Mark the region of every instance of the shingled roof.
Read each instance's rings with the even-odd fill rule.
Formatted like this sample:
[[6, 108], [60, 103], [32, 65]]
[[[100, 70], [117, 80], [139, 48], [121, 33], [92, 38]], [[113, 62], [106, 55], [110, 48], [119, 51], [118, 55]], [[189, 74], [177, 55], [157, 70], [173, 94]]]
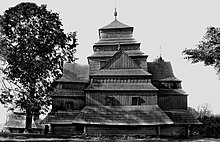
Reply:
[[114, 29], [119, 29], [128, 28], [132, 28], [133, 30], [133, 27], [129, 26], [125, 24], [124, 24], [116, 19], [114, 21], [103, 27], [98, 30]]
[[153, 62], [149, 62], [147, 63], [148, 67], [148, 72], [152, 74], [152, 80], [167, 81], [182, 81], [178, 79], [174, 76], [172, 66], [170, 62], [160, 61], [155, 61]]
[[155, 91], [159, 90], [150, 83], [93, 83], [89, 85], [86, 90], [101, 91]]
[[196, 124], [203, 124], [198, 120], [191, 114], [186, 110], [181, 110], [177, 109], [179, 110], [174, 110], [164, 111], [174, 123], [175, 124], [180, 125], [189, 124], [187, 125]]
[[100, 70], [95, 74], [91, 76], [147, 76], [151, 75], [151, 74], [147, 72], [142, 69], [103, 69], [101, 70]]
[[122, 49], [119, 49], [107, 62], [97, 73], [92, 76], [147, 76], [152, 75], [145, 71], [130, 58]]
[[63, 77], [57, 80], [57, 82], [88, 82], [89, 80], [89, 66], [87, 65], [80, 65], [76, 63], [66, 63], [64, 64], [63, 73]]
[[108, 125], [126, 125], [130, 126], [145, 125], [156, 125], [171, 124], [174, 122], [156, 105], [146, 105], [142, 106], [119, 106], [115, 107], [103, 106], [97, 106], [99, 107], [93, 106], [86, 106], [80, 113], [73, 121], [73, 123], [84, 124]]
[[54, 124], [72, 124], [72, 120], [74, 120], [74, 119], [79, 113], [79, 111], [69, 112], [63, 112], [65, 111], [56, 113], [52, 114], [50, 113], [40, 122], [43, 124], [49, 124], [47, 123]]

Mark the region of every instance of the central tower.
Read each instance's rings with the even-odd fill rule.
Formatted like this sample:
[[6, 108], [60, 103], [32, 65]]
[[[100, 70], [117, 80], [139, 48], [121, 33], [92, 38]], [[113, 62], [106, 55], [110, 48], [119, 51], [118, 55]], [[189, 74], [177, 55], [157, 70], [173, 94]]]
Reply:
[[147, 55], [140, 51], [140, 43], [136, 41], [133, 37], [133, 30], [134, 28], [125, 24], [124, 24], [117, 20], [117, 13], [115, 10], [115, 14], [114, 12], [115, 17], [114, 21], [103, 27], [98, 30], [99, 36], [99, 41], [93, 46], [93, 50], [94, 54], [88, 57], [88, 62], [90, 66], [90, 75], [92, 75], [96, 73], [100, 68], [104, 66], [107, 61], [119, 50], [119, 48], [125, 52], [132, 60], [146, 71], [147, 71]]
[[99, 36], [99, 41], [93, 45], [94, 54], [88, 57], [90, 85], [85, 89], [86, 101], [86, 105], [74, 120], [73, 123], [84, 125], [88, 134], [95, 135], [99, 133], [105, 135], [111, 133], [111, 135], [124, 134], [128, 133], [131, 134], [140, 134], [155, 135], [155, 129], [158, 129], [158, 125], [164, 125], [173, 124], [173, 122], [160, 108], [157, 104], [157, 94], [158, 90], [151, 82], [151, 76], [153, 75], [148, 72], [147, 61], [147, 56], [140, 49], [140, 43], [133, 38], [133, 27], [127, 25], [122, 23], [117, 20], [117, 13], [115, 10], [115, 17], [114, 21], [98, 30]]

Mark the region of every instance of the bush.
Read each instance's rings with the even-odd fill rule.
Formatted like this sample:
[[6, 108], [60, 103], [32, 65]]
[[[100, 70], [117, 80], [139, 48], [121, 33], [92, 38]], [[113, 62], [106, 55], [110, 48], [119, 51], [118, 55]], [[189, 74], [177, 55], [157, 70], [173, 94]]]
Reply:
[[202, 116], [204, 117], [199, 117], [198, 120], [203, 123], [202, 125], [198, 126], [192, 126], [190, 130], [191, 132], [191, 136], [208, 137], [216, 138], [220, 138], [220, 117], [216, 116]]

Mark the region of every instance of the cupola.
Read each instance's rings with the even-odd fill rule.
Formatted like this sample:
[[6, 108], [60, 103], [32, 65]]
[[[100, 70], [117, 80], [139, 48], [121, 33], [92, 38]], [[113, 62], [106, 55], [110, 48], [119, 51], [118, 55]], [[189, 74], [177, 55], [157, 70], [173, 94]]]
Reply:
[[136, 42], [134, 38], [133, 37], [133, 27], [127, 25], [117, 20], [117, 13], [116, 8], [114, 14], [115, 18], [114, 21], [113, 21], [107, 25], [99, 29], [99, 42], [96, 44], [103, 44], [111, 42], [112, 43], [125, 43]]

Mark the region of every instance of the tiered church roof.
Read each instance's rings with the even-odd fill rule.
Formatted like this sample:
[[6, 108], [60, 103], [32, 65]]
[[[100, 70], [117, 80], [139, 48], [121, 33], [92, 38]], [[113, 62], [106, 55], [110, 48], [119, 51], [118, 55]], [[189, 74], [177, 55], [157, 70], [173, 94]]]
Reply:
[[[147, 57], [140, 49], [140, 44], [133, 37], [133, 27], [127, 25], [122, 23], [117, 20], [117, 14], [115, 11], [115, 20], [109, 24], [99, 29], [99, 41], [93, 45], [94, 54], [88, 57], [89, 66], [80, 66], [76, 64], [71, 65], [67, 64], [64, 68], [64, 76], [56, 82], [63, 84], [67, 83], [74, 83], [70, 88], [66, 103], [57, 97], [63, 98], [67, 90], [63, 89], [63, 92], [58, 95], [54, 94], [55, 103], [61, 102], [56, 106], [61, 106], [61, 109], [57, 107], [56, 109], [60, 110], [64, 108], [64, 106], [69, 109], [68, 105], [72, 104], [80, 100], [82, 107], [70, 111], [68, 110], [60, 112], [56, 110], [48, 119], [51, 124], [74, 124], [74, 128], [81, 125], [88, 129], [92, 133], [96, 133], [96, 130], [103, 133], [108, 133], [108, 130], [112, 131], [119, 130], [125, 133], [126, 130], [124, 126], [128, 126], [134, 128], [133, 126], [141, 126], [144, 133], [151, 126], [156, 129], [148, 130], [153, 132], [159, 131], [159, 126], [164, 129], [164, 133], [169, 126], [171, 131], [176, 126], [182, 125], [180, 126], [195, 124], [202, 124], [187, 111], [187, 93], [181, 88], [181, 80], [177, 79], [174, 74], [172, 68], [171, 63], [161, 59], [154, 62], [147, 62]], [[75, 91], [81, 91], [81, 101]], [[135, 129], [135, 135], [139, 131]], [[59, 118], [66, 118], [63, 120]], [[56, 127], [60, 129], [59, 125]], [[58, 94], [60, 92], [54, 92]], [[70, 94], [72, 92], [72, 97]]]

